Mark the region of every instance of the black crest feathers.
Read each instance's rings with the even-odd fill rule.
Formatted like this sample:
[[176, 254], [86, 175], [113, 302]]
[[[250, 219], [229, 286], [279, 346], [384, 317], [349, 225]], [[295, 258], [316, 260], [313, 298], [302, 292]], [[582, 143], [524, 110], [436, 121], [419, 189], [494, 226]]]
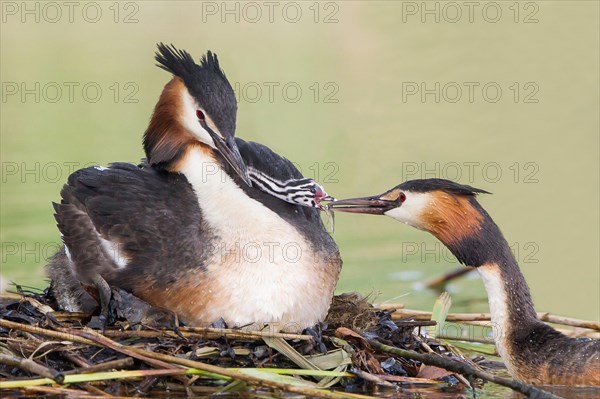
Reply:
[[191, 55], [187, 51], [178, 49], [171, 45], [166, 45], [162, 43], [158, 43], [158, 53], [157, 51], [155, 58], [158, 63], [157, 66], [171, 73], [184, 79], [191, 74], [193, 74], [198, 66], [194, 61]]
[[203, 70], [213, 72], [225, 77], [224, 73], [220, 68], [217, 55], [209, 51], [201, 57], [200, 64], [196, 64], [191, 54], [184, 50], [181, 50], [172, 45], [167, 45], [160, 42], [154, 59], [158, 62], [157, 66], [183, 79], [184, 81], [188, 81], [194, 77], [194, 75]]
[[398, 186], [399, 189], [415, 192], [420, 192], [422, 193], [434, 191], [443, 191], [451, 194], [458, 195], [475, 196], [478, 194], [491, 194], [484, 190], [461, 184], [445, 179], [418, 179], [405, 182]]
[[167, 45], [159, 42], [155, 58], [159, 67], [171, 73], [182, 80], [190, 94], [194, 97], [197, 103], [210, 117], [222, 134], [233, 136], [235, 132], [237, 109], [237, 102], [234, 91], [221, 68], [216, 54], [210, 51], [201, 57], [198, 65], [187, 51], [178, 49], [172, 45]]
[[201, 66], [206, 68], [208, 69], [212, 69], [214, 72], [223, 73], [223, 72], [220, 68], [218, 59], [216, 54], [213, 53], [209, 50], [205, 56], [204, 54], [201, 58]]

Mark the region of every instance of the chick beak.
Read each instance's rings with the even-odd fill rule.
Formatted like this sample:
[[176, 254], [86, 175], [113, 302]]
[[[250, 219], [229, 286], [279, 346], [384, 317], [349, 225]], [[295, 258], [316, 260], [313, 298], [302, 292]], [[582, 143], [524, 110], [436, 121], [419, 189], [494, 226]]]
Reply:
[[212, 138], [216, 148], [220, 152], [223, 157], [233, 169], [248, 186], [252, 186], [252, 185], [247, 168], [242, 158], [235, 140], [234, 136], [230, 135], [225, 139], [220, 135], [216, 133], [204, 122], [202, 125]]
[[328, 205], [322, 204], [320, 203], [322, 202], [335, 201], [336, 199], [328, 194], [326, 192], [323, 188], [323, 187], [315, 183], [316, 186], [316, 190], [314, 198], [315, 200], [315, 207], [322, 210], [326, 210], [326, 209]]
[[381, 196], [374, 196], [370, 197], [366, 197], [338, 200], [327, 205], [327, 208], [336, 211], [352, 213], [357, 213], [381, 215], [390, 210], [400, 206], [400, 203], [396, 201], [384, 200], [379, 197]]

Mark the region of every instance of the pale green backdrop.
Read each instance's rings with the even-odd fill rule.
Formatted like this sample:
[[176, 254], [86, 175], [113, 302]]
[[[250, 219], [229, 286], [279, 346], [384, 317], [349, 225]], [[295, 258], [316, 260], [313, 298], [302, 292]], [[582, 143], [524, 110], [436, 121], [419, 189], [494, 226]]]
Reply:
[[[1, 72], [2, 88], [1, 130], [2, 180], [1, 204], [2, 280], [43, 286], [42, 265], [59, 241], [51, 206], [72, 167], [120, 161], [137, 162], [142, 156], [141, 137], [156, 99], [170, 76], [154, 66], [153, 55], [156, 42], [174, 43], [198, 56], [208, 49], [216, 51], [239, 96], [238, 136], [265, 144], [297, 163], [305, 175], [317, 178], [337, 197], [377, 194], [409, 178], [441, 176], [455, 179], [495, 193], [480, 199], [516, 250], [539, 310], [600, 320], [599, 199], [599, 2], [593, 1], [559, 1], [472, 3], [376, 1], [300, 2], [254, 2], [139, 1], [74, 3], [72, 9], [60, 2], [2, 2]], [[420, 281], [457, 265], [431, 236], [388, 219], [358, 215], [337, 215], [335, 236], [345, 261], [337, 291], [375, 292], [377, 301], [405, 302], [409, 307], [430, 308], [435, 294], [420, 290]], [[486, 310], [484, 291], [478, 278], [466, 278], [450, 285], [456, 309]]]

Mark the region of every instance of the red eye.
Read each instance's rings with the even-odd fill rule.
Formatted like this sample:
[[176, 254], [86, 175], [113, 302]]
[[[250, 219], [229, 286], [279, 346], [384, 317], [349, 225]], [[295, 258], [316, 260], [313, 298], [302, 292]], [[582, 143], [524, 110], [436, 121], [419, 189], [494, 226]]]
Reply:
[[196, 113], [198, 119], [202, 121], [205, 120], [205, 116], [202, 110], [197, 110]]
[[404, 193], [400, 193], [399, 200], [402, 204], [406, 199], [406, 195]]

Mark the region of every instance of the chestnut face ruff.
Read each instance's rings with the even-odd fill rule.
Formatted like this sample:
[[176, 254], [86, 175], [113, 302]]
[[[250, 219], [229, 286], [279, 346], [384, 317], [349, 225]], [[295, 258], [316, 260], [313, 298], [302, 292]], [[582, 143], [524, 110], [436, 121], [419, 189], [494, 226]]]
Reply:
[[187, 324], [207, 325], [223, 318], [230, 327], [276, 323], [282, 331], [299, 331], [324, 319], [330, 304], [341, 266], [337, 246], [326, 230], [319, 215], [320, 201], [328, 199], [324, 189], [311, 179], [305, 179], [289, 161], [262, 145], [235, 138], [237, 105], [233, 90], [221, 68], [216, 54], [209, 52], [196, 64], [189, 53], [160, 43], [156, 59], [159, 66], [174, 75], [161, 94], [144, 136], [145, 161], [140, 165], [114, 163], [107, 167], [91, 167], [73, 172], [61, 192], [61, 204], [55, 204], [56, 218], [65, 246], [50, 262], [47, 275], [54, 280], [53, 290], [63, 308], [74, 311], [93, 309], [98, 305], [81, 286], [97, 290], [104, 305], [111, 291], [103, 288], [107, 283], [129, 291], [154, 306], [174, 312]]

